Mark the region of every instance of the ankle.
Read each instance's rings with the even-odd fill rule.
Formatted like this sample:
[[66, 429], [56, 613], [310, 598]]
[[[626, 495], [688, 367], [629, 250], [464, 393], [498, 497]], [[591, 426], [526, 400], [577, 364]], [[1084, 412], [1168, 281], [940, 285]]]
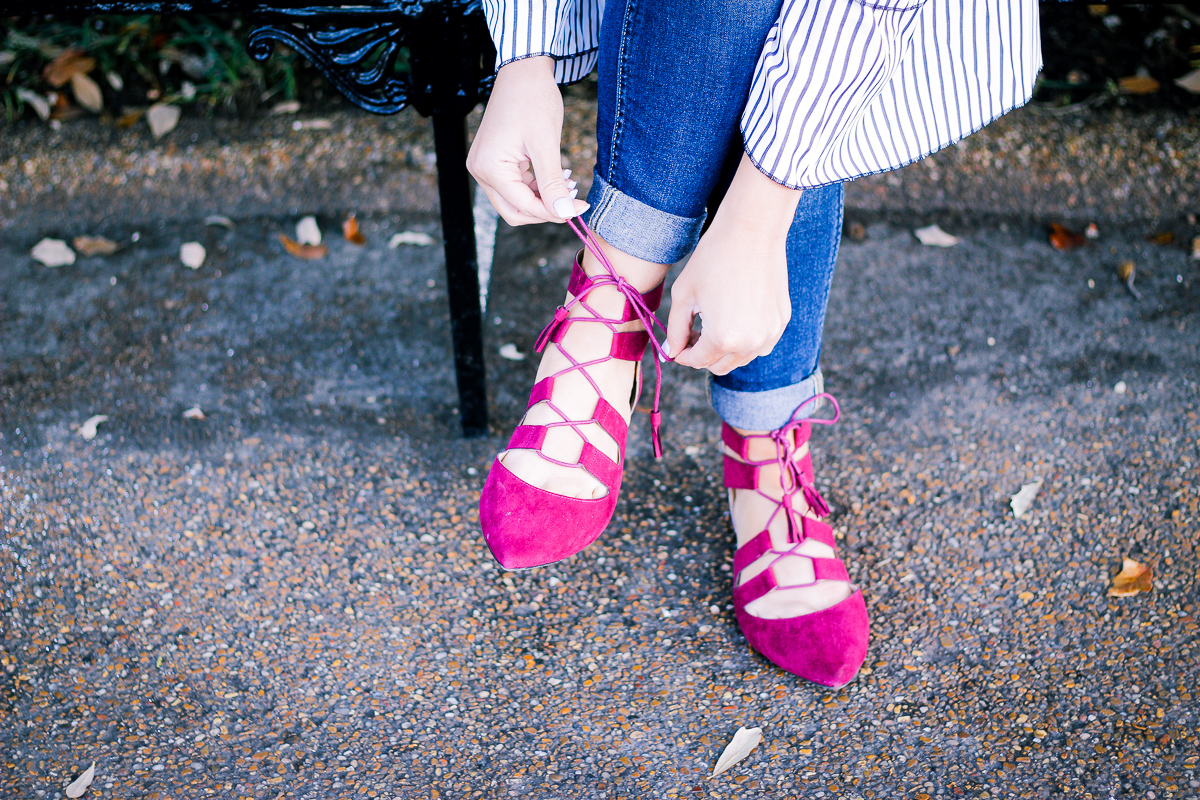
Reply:
[[[664, 281], [670, 265], [659, 264], [641, 259], [619, 250], [597, 235], [593, 234], [618, 276], [622, 277], [638, 291], [645, 293], [655, 288]], [[590, 251], [585, 249], [583, 256], [582, 265], [585, 273], [590, 276], [606, 274], [607, 270]]]

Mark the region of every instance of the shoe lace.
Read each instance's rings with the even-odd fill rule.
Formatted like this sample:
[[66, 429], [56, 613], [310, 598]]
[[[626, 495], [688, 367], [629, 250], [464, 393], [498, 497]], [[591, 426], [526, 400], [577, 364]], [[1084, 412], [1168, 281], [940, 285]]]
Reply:
[[[662, 380], [662, 363], [667, 357], [654, 332], [654, 325], [667, 330], [653, 313], [642, 294], [617, 273], [588, 226], [579, 217], [566, 220], [568, 224], [580, 238], [587, 249], [605, 269], [607, 274], [589, 276], [590, 284], [588, 291], [582, 292], [557, 309], [553, 318], [537, 338], [535, 350], [540, 353], [560, 329], [577, 321], [591, 321], [604, 323], [614, 330], [624, 320], [603, 318], [584, 301], [589, 290], [602, 286], [612, 286], [623, 295], [636, 316], [650, 335], [649, 342], [655, 353], [656, 380], [651, 418], [652, 441], [655, 457], [662, 458], [660, 401]], [[593, 314], [591, 318], [570, 318], [570, 310], [579, 304]], [[583, 363], [576, 362], [564, 352], [573, 365], [564, 371], [577, 369], [604, 361], [604, 359]], [[585, 370], [581, 371], [600, 396], [599, 388]], [[578, 432], [577, 423], [564, 422]]]
[[[768, 434], [753, 434], [747, 437], [769, 437], [776, 445], [776, 463], [779, 468], [783, 496], [779, 503], [780, 508], [784, 510], [788, 527], [787, 540], [789, 544], [800, 544], [804, 538], [801, 525], [796, 522], [797, 515], [792, 504], [793, 497], [800, 492], [811, 511], [819, 517], [826, 517], [830, 512], [830, 507], [813, 483], [804, 473], [795, 457], [799, 448], [795, 441], [796, 433], [806, 422], [810, 424], [832, 425], [840, 419], [840, 407], [835, 397], [827, 393], [821, 393], [807, 400], [798, 406], [786, 424]], [[835, 415], [830, 419], [801, 417], [801, 411], [822, 398], [829, 400], [835, 409]]]

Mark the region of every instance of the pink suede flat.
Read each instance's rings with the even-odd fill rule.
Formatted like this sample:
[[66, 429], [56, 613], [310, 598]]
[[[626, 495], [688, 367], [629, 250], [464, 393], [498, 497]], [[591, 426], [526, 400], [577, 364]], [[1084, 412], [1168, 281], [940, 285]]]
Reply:
[[[800, 405], [789, 424], [768, 434], [743, 436], [728, 425], [723, 425], [722, 440], [741, 460], [725, 455], [725, 485], [731, 489], [752, 490], [778, 505], [761, 532], [737, 549], [734, 560], [734, 608], [739, 625], [752, 647], [780, 667], [811, 682], [830, 687], [840, 687], [854, 678], [865, 660], [869, 635], [869, 622], [864, 598], [859, 588], [834, 606], [812, 613], [781, 619], [762, 618], [747, 612], [746, 606], [773, 591], [815, 585], [818, 581], [851, 581], [842, 560], [804, 555], [796, 551], [807, 538], [837, 549], [832, 528], [818, 519], [801, 514], [792, 508], [792, 498], [800, 492], [810, 510], [821, 518], [830, 512], [827, 504], [815, 488], [810, 454], [798, 457], [801, 446], [809, 440], [812, 424], [831, 424], [837, 420], [796, 419], [803, 408], [820, 398], [828, 398], [837, 409], [836, 399], [824, 393]], [[773, 568], [784, 559], [803, 559], [811, 564], [812, 581], [781, 586]], [[778, 465], [784, 495], [779, 501], [759, 489], [760, 466]], [[748, 461], [750, 438], [771, 438], [776, 446], [777, 458], [764, 461]], [[769, 529], [771, 523], [780, 512], [787, 516], [786, 541], [776, 543]], [[774, 555], [769, 566], [750, 579], [743, 579], [743, 571], [766, 554]]]
[[[527, 483], [502, 464], [503, 452], [497, 457], [486, 480], [480, 499], [480, 520], [486, 542], [499, 564], [509, 569], [522, 569], [549, 564], [566, 558], [589, 546], [606, 528], [614, 512], [622, 480], [628, 426], [620, 413], [604, 398], [587, 368], [614, 359], [639, 362], [651, 342], [660, 355], [661, 347], [648, 331], [661, 323], [653, 316], [662, 298], [662, 285], [642, 295], [618, 275], [583, 222], [573, 219], [568, 222], [608, 273], [589, 277], [581, 267], [581, 250], [575, 261], [568, 289], [572, 299], [559, 309], [536, 343], [538, 353], [553, 342], [572, 365], [538, 382], [532, 390], [527, 409], [544, 402], [561, 417], [561, 421], [545, 425], [518, 425], [506, 449], [533, 449], [551, 463], [585, 470], [606, 487], [606, 495], [591, 500], [557, 495]], [[552, 402], [555, 379], [575, 370], [582, 374], [598, 396], [590, 419], [571, 420]], [[613, 332], [609, 356], [585, 362], [577, 361], [561, 344], [571, 324], [600, 323]], [[549, 428], [570, 427], [584, 441], [578, 463], [558, 461], [541, 452]], [[587, 304], [587, 295], [599, 286], [614, 286], [627, 300], [621, 318], [605, 318]], [[620, 453], [616, 463], [590, 442], [581, 427], [595, 423], [616, 442]], [[651, 420], [655, 456], [661, 456], [659, 397], [661, 385], [661, 362], [656, 358], [656, 390]], [[644, 331], [617, 331], [617, 326], [637, 319], [643, 323]], [[569, 316], [575, 306], [585, 309], [591, 316]], [[633, 397], [639, 393], [641, 377], [639, 370]]]

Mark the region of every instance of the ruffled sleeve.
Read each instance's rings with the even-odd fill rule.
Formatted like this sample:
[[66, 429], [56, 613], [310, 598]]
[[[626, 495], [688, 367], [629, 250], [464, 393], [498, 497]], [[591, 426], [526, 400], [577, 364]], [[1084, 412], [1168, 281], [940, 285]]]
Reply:
[[784, 0], [782, 10], [763, 47], [741, 122], [745, 150], [760, 169], [777, 182], [793, 188], [813, 188], [903, 166], [960, 139], [1030, 99], [1041, 61], [1037, 0]]
[[508, 63], [533, 56], [552, 56], [555, 60], [555, 78], [558, 83], [569, 83], [580, 80], [592, 71], [597, 62], [600, 27], [604, 4], [603, 0], [483, 0], [483, 7], [497, 52], [497, 69]]

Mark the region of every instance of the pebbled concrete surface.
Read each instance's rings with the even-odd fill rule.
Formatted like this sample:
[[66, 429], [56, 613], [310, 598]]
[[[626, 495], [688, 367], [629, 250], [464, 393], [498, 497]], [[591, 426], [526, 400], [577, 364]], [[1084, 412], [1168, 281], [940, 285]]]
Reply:
[[[815, 440], [816, 465], [852, 575], [865, 590], [874, 626], [867, 670], [840, 692], [800, 683], [750, 651], [728, 607], [732, 545], [720, 482], [719, 429], [697, 372], [668, 368], [666, 459], [652, 460], [644, 414], [634, 424], [626, 488], [609, 532], [588, 551], [564, 563], [520, 574], [499, 570], [480, 541], [475, 506], [487, 466], [521, 413], [536, 363], [500, 360], [502, 343], [527, 351], [561, 294], [574, 244], [564, 229], [501, 229], [487, 320], [493, 436], [459, 441], [439, 248], [385, 249], [387, 235], [406, 228], [438, 233], [434, 217], [414, 213], [364, 218], [365, 249], [334, 239], [328, 259], [301, 263], [283, 253], [275, 238], [295, 217], [239, 218], [236, 232], [168, 220], [141, 229], [140, 242], [116, 255], [49, 271], [25, 255], [40, 231], [8, 231], [0, 245], [0, 797], [53, 798], [94, 760], [98, 774], [88, 796], [120, 798], [1050, 798], [1200, 797], [1198, 747], [1200, 467], [1200, 266], [1180, 247], [1148, 244], [1144, 226], [1114, 227], [1080, 251], [1053, 251], [1040, 226], [1000, 220], [953, 228], [963, 243], [947, 250], [919, 246], [906, 228], [872, 222], [864, 242], [844, 241], [828, 319], [824, 367], [846, 417]], [[1105, 597], [1109, 579], [1130, 552], [1155, 566], [1155, 592], [1123, 599]], [[727, 739], [741, 725], [764, 727], [765, 744], [725, 776], [706, 779]], [[1046, 481], [1027, 520], [1013, 520], [1007, 498], [1036, 477]], [[210, 260], [195, 273], [177, 263], [181, 241], [204, 241]], [[1116, 263], [1135, 259], [1140, 302], [1115, 280]], [[73, 429], [94, 413], [110, 416], [90, 442]], [[86, 230], [127, 239], [131, 225]], [[182, 418], [197, 403], [207, 419]]]

